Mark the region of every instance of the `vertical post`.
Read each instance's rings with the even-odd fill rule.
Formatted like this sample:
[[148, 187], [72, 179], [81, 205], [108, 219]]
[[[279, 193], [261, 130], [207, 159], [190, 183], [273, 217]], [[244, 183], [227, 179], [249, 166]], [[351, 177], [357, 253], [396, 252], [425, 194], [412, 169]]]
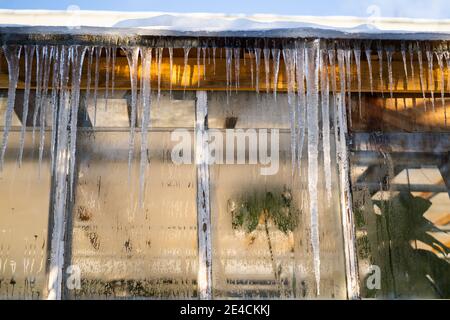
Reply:
[[350, 179], [349, 164], [347, 148], [347, 138], [348, 134], [347, 125], [347, 118], [345, 104], [345, 90], [341, 94], [337, 96], [337, 102], [339, 125], [338, 146], [336, 146], [338, 151], [339, 159], [340, 196], [341, 208], [341, 214], [343, 230], [344, 250], [345, 254], [347, 289], [347, 295], [349, 299], [359, 299], [360, 295], [358, 267], [356, 250], [355, 229], [352, 207], [352, 199], [350, 185]]
[[211, 250], [212, 246], [211, 242], [211, 222], [209, 192], [209, 156], [208, 133], [208, 122], [207, 95], [206, 91], [197, 91], [196, 98], [195, 147], [197, 174], [197, 219], [198, 223], [197, 227], [198, 237], [198, 255], [199, 259], [198, 268], [198, 290], [200, 299], [211, 299], [212, 295], [211, 283], [212, 279], [212, 274], [211, 261], [212, 263]]

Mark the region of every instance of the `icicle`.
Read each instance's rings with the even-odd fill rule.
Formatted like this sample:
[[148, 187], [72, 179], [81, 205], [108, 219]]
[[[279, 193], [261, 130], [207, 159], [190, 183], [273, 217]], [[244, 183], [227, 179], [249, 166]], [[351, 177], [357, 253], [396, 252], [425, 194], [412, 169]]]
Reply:
[[216, 72], [216, 48], [214, 45], [212, 49], [213, 51], [213, 73], [215, 76]]
[[203, 79], [206, 80], [206, 53], [207, 49], [206, 47], [202, 47], [202, 51], [203, 65]]
[[428, 64], [428, 90], [430, 90], [432, 107], [433, 111], [437, 111], [435, 109], [434, 88], [434, 84], [433, 67], [433, 56], [434, 56], [433, 52], [429, 46], [428, 44], [426, 51], [426, 55]]
[[270, 83], [270, 79], [269, 75], [270, 71], [270, 49], [266, 47], [266, 48], [263, 49], [264, 62], [265, 70], [265, 81], [266, 91], [267, 95], [269, 93]]
[[325, 184], [328, 202], [326, 207], [330, 207], [332, 195], [331, 184], [331, 156], [330, 133], [330, 127], [329, 100], [329, 91], [328, 70], [326, 56], [327, 58], [326, 51], [322, 51], [320, 57], [320, 76], [321, 96], [322, 118], [322, 137], [323, 141], [322, 145], [323, 147], [324, 169]]
[[351, 69], [352, 54], [351, 50], [346, 50], [345, 53], [346, 76], [346, 82], [347, 86], [346, 88], [348, 96], [348, 102], [349, 120], [351, 126], [352, 120], [352, 109], [351, 88], [351, 80], [352, 76]]
[[86, 50], [88, 50], [88, 59], [87, 72], [86, 90], [85, 97], [86, 101], [85, 120], [87, 121], [89, 117], [88, 108], [90, 101], [91, 81], [92, 65], [93, 61], [94, 49], [96, 47], [90, 47]]
[[447, 126], [447, 115], [445, 101], [445, 80], [444, 59], [444, 54], [441, 49], [440, 51], [436, 53], [438, 64], [440, 71], [440, 75], [441, 75], [440, 79], [441, 99], [442, 106], [444, 113], [444, 126]]
[[3, 45], [3, 51], [8, 64], [8, 76], [9, 78], [8, 95], [7, 107], [5, 117], [5, 121], [3, 133], [2, 145], [0, 163], [0, 170], [4, 169], [3, 168], [4, 158], [7, 146], [9, 136], [9, 132], [11, 127], [14, 109], [16, 91], [19, 74], [19, 63], [21, 51], [21, 46], [9, 45]]
[[273, 81], [273, 91], [274, 99], [275, 101], [277, 96], [278, 78], [279, 74], [280, 56], [280, 49], [273, 48], [272, 50], [273, 64], [273, 74], [274, 72]]
[[102, 48], [103, 47], [95, 47], [95, 51], [96, 59], [95, 63], [94, 80], [94, 119], [93, 124], [94, 128], [96, 126], [97, 106], [98, 93], [99, 75], [99, 66]]
[[260, 48], [256, 48], [254, 49], [255, 59], [255, 81], [255, 89], [257, 94], [259, 94], [259, 80], [260, 68], [261, 50]]
[[408, 47], [410, 59], [411, 75], [413, 81], [414, 79], [414, 50], [413, 43], [409, 43]]
[[425, 93], [424, 76], [423, 68], [422, 51], [419, 43], [417, 43], [417, 52], [419, 65], [419, 69], [420, 85], [422, 93], [424, 106], [425, 111], [427, 110], [427, 106]]
[[112, 62], [111, 79], [111, 94], [112, 98], [114, 98], [115, 86], [115, 76], [116, 58], [116, 53], [117, 49], [115, 46], [111, 48], [112, 58]]
[[292, 177], [294, 176], [296, 164], [296, 141], [297, 137], [296, 122], [296, 108], [293, 93], [294, 95], [295, 79], [295, 60], [296, 58], [292, 49], [286, 48], [283, 51], [283, 57], [285, 64], [287, 80], [288, 100], [289, 109], [290, 117], [290, 133], [291, 157], [291, 161], [292, 169], [291, 171]]
[[373, 78], [371, 54], [371, 44], [372, 43], [369, 42], [365, 43], [365, 53], [368, 65], [369, 75], [370, 86], [371, 94], [373, 94]]
[[240, 48], [234, 48], [234, 52], [235, 72], [235, 88], [236, 92], [240, 85]]
[[168, 49], [169, 53], [169, 89], [169, 93], [170, 99], [172, 96], [172, 89], [173, 65], [173, 47], [169, 47]]
[[[77, 122], [79, 105], [80, 97], [80, 86], [83, 64], [84, 57], [85, 53], [85, 47], [76, 45], [70, 48], [70, 58], [72, 66], [71, 88], [70, 107], [71, 112], [70, 119], [70, 138], [69, 142], [70, 158], [70, 168], [69, 172], [70, 182], [70, 199], [73, 199], [74, 178], [75, 168], [76, 143], [77, 133]], [[108, 50], [107, 53], [109, 55]]]
[[247, 49], [248, 51], [250, 67], [251, 84], [251, 88], [254, 88], [254, 69], [253, 64], [252, 51], [249, 49]]
[[[336, 53], [333, 45], [333, 46], [329, 47], [328, 50], [328, 58], [331, 71], [331, 85], [333, 97], [333, 123], [335, 139], [335, 145], [337, 146], [339, 141], [338, 136], [338, 126], [337, 107], [338, 103], [337, 96], [337, 89], [336, 70], [336, 66], [335, 62], [336, 58]], [[336, 162], [339, 163], [339, 159], [337, 153], [336, 154]]]
[[359, 43], [355, 43], [354, 52], [356, 67], [357, 74], [358, 90], [358, 102], [359, 118], [362, 119], [362, 108], [361, 103], [362, 105], [361, 88], [361, 52], [360, 45]]
[[31, 83], [32, 72], [32, 68], [34, 56], [35, 48], [34, 46], [25, 46], [23, 47], [25, 59], [25, 83], [23, 104], [22, 123], [20, 139], [19, 156], [19, 166], [23, 165], [22, 164], [23, 151], [24, 147], [25, 133], [27, 125], [28, 112], [29, 106], [29, 99]]
[[111, 51], [109, 47], [105, 47], [106, 64], [105, 79], [105, 90], [104, 94], [105, 106], [105, 110], [107, 110], [108, 104], [109, 86], [110, 68], [110, 51]]
[[232, 49], [230, 48], [225, 48], [226, 62], [226, 82], [227, 102], [228, 105], [228, 97], [230, 93], [231, 79], [232, 74], [231, 76], [232, 70], [231, 72], [232, 58]]
[[201, 71], [200, 65], [201, 53], [200, 47], [196, 49], [197, 55], [197, 81], [198, 87], [200, 87]]
[[309, 202], [311, 225], [311, 238], [313, 257], [314, 272], [316, 281], [317, 295], [320, 296], [320, 248], [318, 212], [318, 156], [319, 134], [318, 104], [319, 78], [318, 74], [319, 66], [319, 41], [315, 40], [306, 47], [306, 73], [307, 95], [307, 102], [308, 106], [307, 111], [308, 141], [308, 184]]
[[56, 150], [57, 123], [58, 107], [58, 98], [60, 79], [59, 67], [60, 63], [60, 54], [59, 47], [54, 47], [54, 55], [52, 75], [52, 119], [51, 142], [51, 173], [52, 178], [55, 170], [56, 160], [55, 162]]
[[298, 98], [297, 107], [297, 116], [298, 136], [297, 159], [297, 163], [300, 172], [301, 169], [301, 162], [302, 158], [306, 127], [306, 110], [305, 83], [305, 41], [297, 41], [296, 44], [296, 71], [297, 93]]
[[408, 82], [408, 74], [407, 67], [406, 50], [406, 45], [404, 41], [402, 41], [401, 44], [401, 53], [403, 62], [405, 77], [406, 85]]
[[187, 71], [187, 67], [188, 63], [189, 53], [191, 48], [187, 46], [186, 46], [182, 49], [184, 49], [184, 68], [183, 72], [184, 86], [184, 92], [186, 89], [186, 87], [188, 83], [189, 79], [189, 75]]
[[52, 57], [53, 51], [51, 47], [45, 46], [43, 52], [44, 63], [43, 64], [44, 69], [42, 87], [42, 92], [40, 110], [41, 110], [40, 115], [40, 131], [39, 154], [39, 175], [40, 177], [41, 167], [43, 156], [45, 137], [45, 129], [47, 120], [46, 118], [47, 114], [48, 100], [48, 85], [50, 74], [51, 61]]
[[[151, 76], [152, 54], [152, 48], [145, 48], [142, 53], [142, 80], [143, 84], [141, 93], [142, 97], [141, 102], [142, 100], [141, 133], [140, 165], [140, 186], [139, 199], [140, 207], [143, 208], [144, 206], [144, 192], [147, 164], [149, 160], [147, 156], [148, 142], [148, 129], [150, 121], [151, 93]], [[161, 51], [157, 53], [159, 59], [162, 54]]]
[[382, 97], [384, 97], [384, 90], [383, 71], [383, 48], [381, 42], [378, 42], [377, 45], [377, 51], [379, 66], [379, 74], [380, 86]]
[[[135, 136], [136, 117], [137, 107], [137, 97], [138, 75], [138, 64], [140, 47], [134, 47], [132, 48], [124, 48], [127, 58], [129, 66], [130, 77], [131, 91], [131, 108], [130, 127], [129, 150], [128, 164], [129, 178], [130, 180], [131, 168], [131, 164], [133, 156]], [[186, 58], [184, 63], [187, 64]]]
[[42, 73], [43, 65], [43, 60], [41, 49], [42, 47], [38, 45], [37, 47], [36, 45], [36, 79], [35, 100], [35, 104], [33, 113], [32, 126], [33, 124], [32, 133], [32, 143], [34, 147], [35, 139], [35, 134], [37, 122], [38, 115], [40, 110], [39, 110], [41, 103], [41, 91], [43, 72]]
[[445, 60], [446, 58], [447, 72], [447, 90], [450, 91], [450, 51], [446, 51], [444, 54]]
[[163, 49], [164, 49], [163, 47], [159, 47], [157, 50], [157, 64], [158, 82], [157, 100], [159, 101], [160, 100], [161, 92], [161, 77], [162, 71], [161, 67], [162, 65]]
[[387, 61], [388, 65], [388, 72], [389, 88], [391, 100], [393, 97], [393, 85], [394, 87], [393, 80], [392, 61], [394, 50], [392, 47], [388, 47], [386, 50]]

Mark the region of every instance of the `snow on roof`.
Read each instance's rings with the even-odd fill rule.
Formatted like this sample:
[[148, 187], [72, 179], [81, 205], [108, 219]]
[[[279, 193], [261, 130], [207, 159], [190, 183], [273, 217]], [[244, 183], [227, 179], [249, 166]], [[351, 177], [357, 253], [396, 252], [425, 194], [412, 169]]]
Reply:
[[289, 30], [290, 36], [294, 36], [296, 31], [300, 36], [302, 30], [316, 31], [320, 37], [325, 32], [343, 33], [349, 35], [363, 34], [372, 35], [407, 35], [428, 34], [435, 34], [438, 39], [449, 39], [450, 31], [450, 20], [436, 20], [370, 17], [364, 18], [336, 16], [321, 17], [305, 16], [284, 16], [261, 14], [250, 15], [191, 13], [134, 12], [90, 11], [75, 10], [59, 11], [33, 10], [0, 10], [0, 28], [7, 28], [34, 30], [42, 30], [46, 28], [52, 32], [73, 33], [92, 32], [128, 30], [138, 34], [154, 35], [161, 31], [170, 32], [175, 35], [181, 33], [192, 35], [213, 34], [218, 36], [233, 33], [239, 33], [243, 36], [249, 34], [253, 36], [263, 32], [264, 35], [283, 36], [283, 32]]

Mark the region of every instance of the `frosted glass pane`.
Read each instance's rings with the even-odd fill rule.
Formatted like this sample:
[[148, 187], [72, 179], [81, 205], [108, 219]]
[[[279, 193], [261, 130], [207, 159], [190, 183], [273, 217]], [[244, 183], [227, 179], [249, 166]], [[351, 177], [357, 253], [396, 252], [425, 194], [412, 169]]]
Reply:
[[22, 166], [18, 167], [18, 162], [20, 131], [10, 131], [8, 147], [0, 177], [0, 299], [40, 299], [45, 297], [46, 277], [47, 248], [50, 193], [51, 180], [50, 175], [49, 144], [50, 134], [45, 134], [46, 143], [44, 147], [43, 160], [39, 171], [39, 136], [37, 132], [34, 146], [32, 142], [32, 135], [31, 131], [26, 132]]
[[140, 132], [136, 136], [136, 147], [129, 177], [128, 164], [128, 132], [95, 132], [86, 131], [79, 134], [78, 159], [78, 178], [76, 184], [75, 202], [73, 206], [71, 264], [79, 266], [81, 273], [81, 289], [69, 291], [69, 297], [77, 298], [192, 298], [197, 296], [196, 278], [198, 258], [197, 254], [196, 203], [196, 165], [175, 166], [169, 157], [173, 143], [170, 138], [170, 132], [158, 131], [149, 133], [148, 165], [145, 177], [144, 201], [142, 209], [139, 200], [139, 174]]

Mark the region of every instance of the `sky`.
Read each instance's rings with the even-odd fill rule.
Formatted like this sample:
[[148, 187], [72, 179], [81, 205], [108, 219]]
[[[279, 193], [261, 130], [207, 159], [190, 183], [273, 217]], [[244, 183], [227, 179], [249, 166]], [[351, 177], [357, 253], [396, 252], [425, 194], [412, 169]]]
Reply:
[[287, 15], [340, 16], [420, 18], [427, 19], [450, 19], [450, 0], [226, 0], [222, 1], [216, 0], [99, 0], [0, 0], [0, 9], [32, 9], [55, 10], [66, 10], [70, 7], [76, 6], [83, 10], [137, 11], [188, 12], [201, 12], [235, 14], [264, 14]]

